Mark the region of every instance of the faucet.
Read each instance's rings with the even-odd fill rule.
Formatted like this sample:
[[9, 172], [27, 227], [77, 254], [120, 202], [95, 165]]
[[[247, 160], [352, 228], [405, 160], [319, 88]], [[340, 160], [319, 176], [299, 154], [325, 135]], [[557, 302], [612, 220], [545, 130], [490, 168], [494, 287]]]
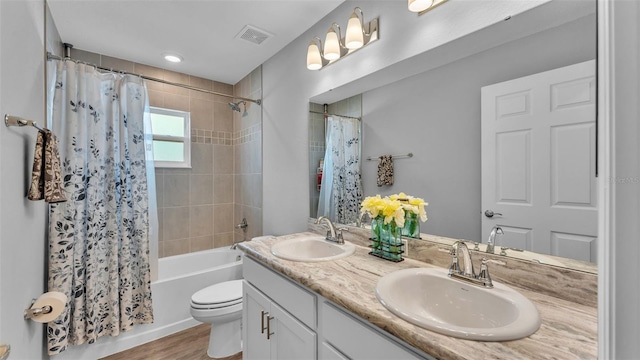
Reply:
[[344, 240], [342, 234], [342, 230], [344, 229], [338, 229], [337, 231], [334, 225], [330, 219], [324, 216], [320, 216], [316, 221], [316, 224], [320, 224], [323, 220], [324, 221], [326, 222], [329, 229], [327, 232], [326, 237], [325, 239], [329, 241], [335, 242], [339, 244], [344, 244]]
[[[452, 260], [452, 264], [449, 269], [449, 276], [456, 274], [467, 276], [475, 277], [475, 273], [473, 267], [473, 265], [470, 252], [466, 244], [462, 241], [458, 240], [452, 246], [451, 253], [449, 254], [453, 256]], [[458, 256], [461, 251], [464, 263], [464, 269], [462, 272], [460, 269]]]
[[[452, 263], [449, 269], [448, 274], [449, 278], [453, 278], [488, 288], [494, 288], [488, 270], [488, 260], [485, 258], [482, 259], [481, 272], [477, 277], [474, 270], [470, 252], [466, 244], [462, 241], [456, 241], [452, 246], [450, 253], [452, 256]], [[458, 254], [461, 252], [464, 263], [464, 270], [460, 270]]]
[[364, 228], [364, 219], [367, 217], [371, 218], [371, 216], [368, 211], [363, 213], [361, 213], [356, 222], [356, 226], [360, 228]]
[[496, 235], [503, 235], [504, 233], [501, 227], [495, 225], [492, 229], [489, 237], [487, 243], [486, 253], [490, 253], [493, 254], [495, 253]]

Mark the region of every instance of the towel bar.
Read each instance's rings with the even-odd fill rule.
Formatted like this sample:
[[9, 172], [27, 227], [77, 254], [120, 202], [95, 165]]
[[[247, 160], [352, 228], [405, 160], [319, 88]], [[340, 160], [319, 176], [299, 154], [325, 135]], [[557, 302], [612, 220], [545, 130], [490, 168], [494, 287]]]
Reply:
[[[395, 159], [396, 158], [409, 158], [413, 157], [413, 153], [409, 152], [411, 153], [399, 155], [395, 155], [391, 156]], [[377, 160], [380, 157], [372, 157], [370, 156], [365, 159], [369, 161]]]
[[39, 130], [40, 131], [45, 131], [45, 129], [44, 129], [39, 126], [38, 125], [36, 121], [24, 119], [22, 118], [5, 114], [5, 125], [8, 127], [13, 126], [17, 126], [21, 127], [26, 126], [31, 126]]

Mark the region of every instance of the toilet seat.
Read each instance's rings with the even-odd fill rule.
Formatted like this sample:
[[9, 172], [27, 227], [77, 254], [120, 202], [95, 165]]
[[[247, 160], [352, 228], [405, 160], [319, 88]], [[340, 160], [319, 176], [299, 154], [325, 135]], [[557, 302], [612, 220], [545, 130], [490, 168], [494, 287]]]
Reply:
[[242, 280], [234, 280], [212, 285], [200, 290], [191, 296], [191, 307], [195, 309], [217, 309], [229, 307], [243, 303], [242, 302]]

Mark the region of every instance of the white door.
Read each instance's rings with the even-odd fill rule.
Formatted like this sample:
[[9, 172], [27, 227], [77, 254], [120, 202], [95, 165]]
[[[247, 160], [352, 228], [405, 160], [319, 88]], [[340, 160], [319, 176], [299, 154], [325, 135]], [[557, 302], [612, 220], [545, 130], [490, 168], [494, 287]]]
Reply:
[[597, 210], [595, 164], [595, 123], [596, 111], [595, 60], [577, 64], [484, 87], [481, 92], [482, 110], [482, 210], [502, 214], [491, 217], [482, 214], [482, 238], [485, 243], [493, 226], [500, 225], [505, 232], [496, 245], [516, 248], [592, 262], [596, 261]]

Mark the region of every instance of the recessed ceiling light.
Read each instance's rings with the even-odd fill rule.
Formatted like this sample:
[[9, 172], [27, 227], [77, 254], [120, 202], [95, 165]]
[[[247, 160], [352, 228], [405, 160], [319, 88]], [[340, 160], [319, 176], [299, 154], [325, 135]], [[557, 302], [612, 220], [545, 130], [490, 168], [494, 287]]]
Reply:
[[181, 56], [173, 54], [165, 54], [164, 57], [164, 59], [170, 62], [177, 63], [179, 63], [183, 61], [183, 59]]

